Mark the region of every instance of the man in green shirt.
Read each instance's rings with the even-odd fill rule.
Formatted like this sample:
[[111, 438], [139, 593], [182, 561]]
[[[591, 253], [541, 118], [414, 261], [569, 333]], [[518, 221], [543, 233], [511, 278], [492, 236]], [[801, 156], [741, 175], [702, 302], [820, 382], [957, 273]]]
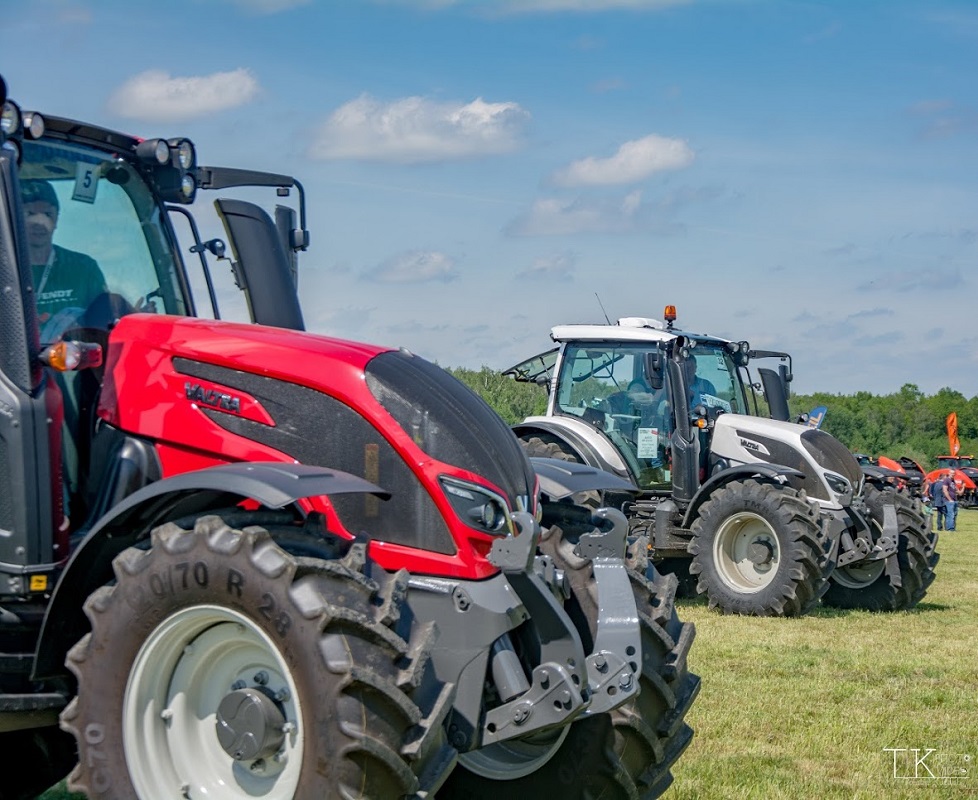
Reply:
[[80, 316], [96, 297], [108, 291], [104, 275], [95, 260], [88, 256], [53, 244], [53, 235], [57, 225], [60, 208], [58, 197], [50, 182], [42, 180], [27, 180], [22, 182], [22, 195], [38, 316], [42, 331], [42, 341], [51, 341], [59, 335], [51, 328], [67, 327], [58, 325], [59, 317]]
[[[44, 180], [24, 180], [21, 184], [27, 238], [42, 346], [57, 342], [68, 329], [76, 327], [93, 301], [107, 292], [106, 280], [96, 261], [89, 256], [53, 244], [52, 238], [58, 222], [60, 207], [58, 196], [51, 184]], [[64, 503], [65, 525], [69, 524], [72, 502], [79, 490], [80, 464], [86, 463], [87, 456], [79, 452], [79, 437], [89, 424], [90, 409], [85, 410], [80, 401], [80, 372], [56, 373], [55, 379], [61, 390], [65, 432], [62, 438], [62, 464], [64, 475]]]

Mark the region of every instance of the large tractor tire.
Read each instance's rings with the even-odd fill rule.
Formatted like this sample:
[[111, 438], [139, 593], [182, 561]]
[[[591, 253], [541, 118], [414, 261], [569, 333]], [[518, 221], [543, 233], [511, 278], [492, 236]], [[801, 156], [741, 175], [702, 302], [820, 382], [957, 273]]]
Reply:
[[[891, 500], [896, 505], [898, 536], [898, 551], [886, 561], [865, 562], [838, 568], [832, 573], [830, 586], [823, 599], [824, 604], [839, 608], [878, 611], [894, 611], [912, 608], [924, 597], [935, 576], [934, 569], [940, 557], [936, 550], [938, 534], [930, 528], [916, 501], [891, 489], [882, 490], [867, 485], [865, 499], [875, 526], [881, 531], [885, 504]], [[899, 587], [894, 579], [899, 574]]]
[[832, 564], [829, 557], [830, 541], [821, 531], [817, 512], [802, 493], [789, 487], [751, 480], [733, 482], [719, 489], [701, 506], [698, 517], [691, 527], [693, 535], [689, 548], [693, 557], [689, 572], [699, 577], [698, 591], [707, 595], [710, 607], [734, 614], [761, 616], [801, 616], [812, 610], [827, 589]]
[[[575, 463], [586, 463], [566, 444], [555, 437], [532, 436], [519, 440], [527, 457], [535, 457], [552, 458], [558, 460]], [[574, 503], [593, 509], [598, 508], [601, 504], [601, 497], [600, 492], [594, 490], [577, 493], [571, 498]]]
[[571, 462], [582, 463], [580, 458], [575, 454], [568, 447], [558, 440], [549, 438], [545, 439], [539, 436], [533, 436], [529, 438], [520, 440], [525, 452], [528, 457], [546, 457]]
[[677, 581], [676, 598], [681, 599], [692, 599], [697, 597], [697, 590], [698, 578], [690, 572], [691, 561], [690, 557], [669, 557], [655, 563], [654, 567], [658, 572], [675, 576]]
[[[497, 800], [501, 797], [519, 798], [550, 797], [572, 800], [599, 798], [606, 800], [648, 800], [659, 797], [672, 782], [671, 767], [691, 741], [692, 733], [684, 718], [699, 690], [699, 678], [688, 671], [686, 658], [696, 631], [691, 623], [680, 623], [674, 608], [675, 579], [668, 575], [646, 580], [646, 542], [642, 537], [631, 544], [629, 574], [640, 618], [643, 656], [640, 693], [627, 704], [611, 712], [580, 720], [563, 730], [463, 755], [438, 799]], [[543, 553], [552, 557], [558, 569], [564, 569], [573, 591], [567, 610], [577, 624], [586, 648], [590, 648], [598, 614], [596, 584], [589, 561], [573, 554], [575, 539], [553, 526], [540, 546]]]
[[265, 529], [243, 523], [240, 530], [217, 516], [203, 516], [187, 531], [172, 522], [153, 530], [149, 549], [128, 548], [114, 560], [115, 582], [94, 592], [84, 605], [93, 629], [68, 654], [68, 665], [78, 680], [78, 694], [62, 714], [62, 725], [78, 742], [79, 762], [69, 779], [69, 788], [93, 798], [249, 798], [398, 798], [436, 789], [456, 754], [445, 743], [436, 710], [451, 706], [427, 670], [429, 628], [414, 626], [401, 613], [406, 593], [406, 573], [387, 574], [366, 561], [364, 545], [353, 544], [341, 559], [290, 556]]
[[0, 751], [3, 757], [3, 764], [8, 766], [0, 777], [0, 800], [32, 800], [66, 776], [77, 760], [75, 740], [55, 726], [36, 729], [11, 731], [0, 734]]

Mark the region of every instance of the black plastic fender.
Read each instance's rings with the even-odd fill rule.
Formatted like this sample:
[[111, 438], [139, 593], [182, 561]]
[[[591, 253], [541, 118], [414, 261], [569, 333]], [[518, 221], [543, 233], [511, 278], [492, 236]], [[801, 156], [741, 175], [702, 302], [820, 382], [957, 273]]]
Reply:
[[[512, 429], [517, 438], [524, 439], [536, 434], [543, 434], [557, 439], [563, 443], [584, 463], [631, 481], [632, 477], [627, 471], [609, 463], [603, 458], [589, 441], [578, 433], [548, 419], [515, 425]], [[595, 438], [604, 437], [604, 433], [595, 428], [594, 433]], [[609, 447], [615, 447], [609, 440]]]
[[901, 473], [887, 468], [866, 464], [868, 465], [861, 465], [861, 469], [867, 480], [879, 484], [884, 484], [890, 481], [908, 481], [908, 477], [905, 473]]
[[303, 498], [353, 492], [371, 493], [383, 499], [389, 499], [390, 494], [372, 483], [346, 472], [293, 463], [260, 462], [231, 464], [185, 473], [155, 482], [135, 492], [100, 519], [74, 551], [57, 585], [43, 622], [32, 677], [39, 680], [64, 674], [64, 658], [68, 650], [89, 628], [82, 607], [85, 600], [94, 590], [113, 579], [112, 560], [123, 550], [148, 537], [151, 529], [164, 522], [235, 505], [249, 498], [268, 508], [285, 508]]
[[714, 474], [704, 483], [700, 487], [684, 514], [683, 527], [689, 529], [698, 514], [698, 510], [716, 489], [733, 481], [751, 478], [757, 478], [769, 480], [781, 483], [791, 483], [796, 480], [799, 484], [805, 477], [804, 473], [796, 469], [780, 465], [760, 463], [733, 466], [722, 470]]
[[617, 491], [640, 491], [633, 483], [605, 470], [593, 466], [543, 457], [531, 457], [530, 461], [539, 479], [541, 490], [556, 501], [580, 492], [609, 489]]

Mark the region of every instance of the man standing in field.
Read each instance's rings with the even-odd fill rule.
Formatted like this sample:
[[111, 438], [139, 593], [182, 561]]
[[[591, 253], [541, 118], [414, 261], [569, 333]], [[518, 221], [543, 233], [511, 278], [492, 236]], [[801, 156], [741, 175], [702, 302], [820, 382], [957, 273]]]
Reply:
[[946, 528], [947, 531], [955, 531], [956, 524], [957, 489], [952, 472], [948, 472], [944, 477], [942, 484], [942, 491], [945, 500]]
[[944, 490], [944, 479], [939, 477], [934, 480], [929, 489], [931, 504], [936, 513], [937, 523], [937, 530], [943, 530], [947, 509], [946, 505], [947, 499]]

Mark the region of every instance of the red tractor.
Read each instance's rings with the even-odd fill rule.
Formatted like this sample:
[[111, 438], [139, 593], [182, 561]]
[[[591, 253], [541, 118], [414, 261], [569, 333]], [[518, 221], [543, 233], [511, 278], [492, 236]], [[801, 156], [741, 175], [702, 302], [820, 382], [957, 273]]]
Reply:
[[[188, 207], [205, 190], [252, 184], [303, 191], [289, 176], [199, 166], [188, 139], [139, 139], [95, 126], [20, 110], [2, 87], [0, 145], [0, 556], [0, 750], [4, 759], [3, 798], [30, 798], [72, 770], [68, 786], [93, 798], [266, 798], [527, 797], [547, 791], [565, 797], [657, 797], [671, 781], [670, 769], [692, 737], [684, 718], [700, 684], [685, 663], [694, 632], [673, 610], [674, 578], [646, 574], [644, 541], [629, 540], [624, 517], [610, 508], [591, 512], [567, 502], [575, 492], [624, 483], [600, 471], [527, 459], [512, 432], [486, 404], [440, 368], [412, 353], [305, 334], [295, 290], [293, 258], [309, 241], [294, 212], [280, 208], [273, 219], [254, 204], [218, 198], [236, 274], [257, 325], [198, 319], [172, 216], [183, 217], [203, 266], [227, 249], [221, 240], [201, 241]], [[36, 255], [56, 227], [58, 244], [41, 263]]]
[[974, 455], [960, 456], [943, 455], [937, 457], [937, 468], [928, 473], [925, 478], [925, 484], [929, 486], [946, 475], [952, 475], [957, 489], [958, 504], [962, 507], [973, 507], [978, 506], [978, 468], [974, 463]]

